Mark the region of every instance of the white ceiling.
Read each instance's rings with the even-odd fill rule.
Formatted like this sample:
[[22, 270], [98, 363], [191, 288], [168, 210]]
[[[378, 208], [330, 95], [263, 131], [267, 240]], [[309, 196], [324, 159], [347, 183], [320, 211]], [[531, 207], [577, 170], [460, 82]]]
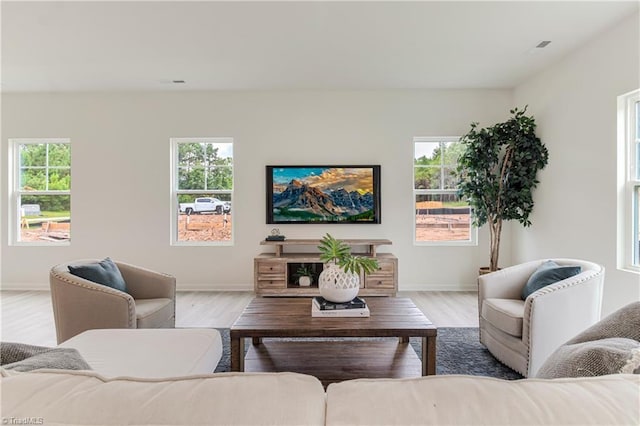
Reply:
[[[375, 89], [398, 88], [511, 88], [638, 10], [637, 1], [504, 2], [235, 2], [1, 2], [1, 88], [3, 92], [20, 91], [269, 89]], [[541, 40], [553, 41], [546, 49], [530, 52]], [[171, 84], [170, 80], [185, 80], [186, 84]]]

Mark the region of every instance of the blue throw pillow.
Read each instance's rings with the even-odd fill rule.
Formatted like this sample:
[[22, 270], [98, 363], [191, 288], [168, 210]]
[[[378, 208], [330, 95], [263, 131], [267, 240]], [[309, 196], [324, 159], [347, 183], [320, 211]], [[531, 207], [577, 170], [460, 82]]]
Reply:
[[116, 264], [108, 257], [97, 263], [75, 266], [68, 265], [69, 272], [72, 274], [91, 281], [100, 284], [125, 292], [126, 292], [126, 284]]
[[560, 266], [556, 263], [552, 261], [546, 261], [540, 266], [536, 270], [530, 277], [522, 291], [521, 297], [524, 301], [529, 295], [542, 288], [578, 274], [582, 271], [580, 266]]

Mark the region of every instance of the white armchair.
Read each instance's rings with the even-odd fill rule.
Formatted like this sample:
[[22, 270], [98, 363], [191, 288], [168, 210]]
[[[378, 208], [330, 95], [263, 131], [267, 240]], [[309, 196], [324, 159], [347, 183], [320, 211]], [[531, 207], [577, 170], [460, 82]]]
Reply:
[[527, 377], [533, 376], [552, 352], [580, 332], [600, 320], [604, 274], [604, 267], [588, 261], [569, 259], [551, 259], [561, 266], [577, 265], [582, 267], [582, 273], [550, 285], [532, 293], [523, 301], [520, 296], [523, 289], [532, 273], [547, 259], [532, 261], [510, 267], [478, 277], [478, 284], [480, 340], [495, 357], [506, 365]]

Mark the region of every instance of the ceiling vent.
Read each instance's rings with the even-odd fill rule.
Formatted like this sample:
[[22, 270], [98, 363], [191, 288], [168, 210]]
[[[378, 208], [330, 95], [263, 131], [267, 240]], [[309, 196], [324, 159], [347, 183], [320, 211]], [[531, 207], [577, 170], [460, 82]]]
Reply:
[[525, 52], [527, 54], [535, 54], [539, 53], [551, 43], [552, 42], [548, 40], [545, 40], [541, 41], [536, 45]]

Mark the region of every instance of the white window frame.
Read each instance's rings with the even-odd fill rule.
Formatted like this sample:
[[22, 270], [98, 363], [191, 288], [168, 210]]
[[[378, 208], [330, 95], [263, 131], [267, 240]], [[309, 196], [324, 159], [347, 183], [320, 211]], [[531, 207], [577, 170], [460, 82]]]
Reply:
[[[12, 138], [8, 140], [10, 165], [9, 166], [9, 209], [8, 213], [9, 223], [8, 231], [9, 237], [9, 244], [17, 246], [45, 246], [50, 247], [69, 246], [72, 241], [47, 241], [43, 240], [37, 241], [20, 241], [21, 227], [21, 195], [35, 196], [40, 195], [67, 195], [71, 196], [71, 189], [65, 190], [24, 191], [19, 187], [21, 180], [21, 169], [20, 146], [27, 144], [71, 144], [70, 138]], [[45, 168], [49, 168], [48, 161]], [[48, 178], [46, 181], [48, 186]]]
[[[416, 233], [416, 199], [417, 195], [441, 194], [457, 194], [457, 189], [448, 190], [438, 189], [415, 189], [415, 152], [417, 143], [453, 142], [459, 142], [460, 136], [446, 136], [444, 137], [414, 137], [412, 145], [412, 180], [411, 184], [413, 189], [412, 195], [413, 229], [413, 242], [414, 246], [477, 246], [477, 239], [478, 229], [471, 222], [470, 227], [470, 239], [463, 241], [449, 240], [451, 241], [418, 241]], [[444, 174], [441, 174], [441, 179], [444, 179]]]
[[637, 133], [638, 126], [635, 105], [640, 102], [640, 89], [618, 96], [617, 104], [618, 116], [618, 224], [618, 244], [617, 257], [618, 269], [624, 270], [640, 274], [640, 251], [637, 236], [640, 231], [640, 221], [638, 209], [637, 191], [640, 187], [638, 142], [640, 137]]
[[[196, 137], [190, 138], [180, 137], [170, 139], [170, 149], [171, 155], [170, 162], [171, 168], [170, 179], [170, 204], [171, 208], [170, 223], [170, 245], [175, 246], [230, 246], [234, 245], [235, 233], [235, 220], [231, 219], [231, 239], [228, 241], [178, 241], [178, 223], [179, 207], [177, 199], [179, 194], [186, 194], [190, 193], [197, 194], [230, 194], [232, 202], [232, 215], [235, 211], [235, 145], [233, 137]], [[223, 143], [231, 143], [233, 154], [232, 175], [233, 183], [231, 191], [227, 190], [178, 190], [178, 145], [181, 143], [197, 143], [195, 142], [220, 144]]]

